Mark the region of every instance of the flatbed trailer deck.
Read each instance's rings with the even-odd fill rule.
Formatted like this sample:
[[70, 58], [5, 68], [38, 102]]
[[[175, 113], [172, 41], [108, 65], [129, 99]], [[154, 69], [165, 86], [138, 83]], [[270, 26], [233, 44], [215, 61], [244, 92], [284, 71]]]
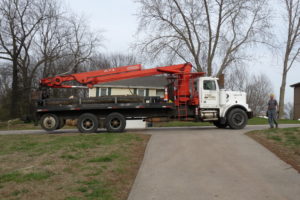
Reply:
[[[77, 125], [79, 130], [82, 132], [93, 132], [96, 128], [86, 130], [82, 129], [83, 124], [80, 125], [80, 119], [82, 115], [89, 114], [88, 118], [94, 118], [94, 115], [97, 119], [97, 126], [102, 128], [104, 127], [113, 132], [120, 132], [124, 130], [122, 123], [126, 125], [126, 120], [138, 120], [136, 119], [151, 121], [152, 118], [164, 118], [164, 120], [173, 118], [177, 116], [177, 106], [173, 103], [165, 102], [159, 97], [149, 97], [127, 96], [110, 96], [108, 97], [84, 98], [67, 99], [67, 98], [48, 99], [37, 101], [36, 114], [36, 118], [41, 124], [43, 128], [50, 131], [62, 128], [64, 126], [66, 119], [78, 119]], [[112, 115], [115, 120], [115, 129], [110, 129], [106, 121]], [[96, 123], [94, 119], [86, 119], [92, 123]]]

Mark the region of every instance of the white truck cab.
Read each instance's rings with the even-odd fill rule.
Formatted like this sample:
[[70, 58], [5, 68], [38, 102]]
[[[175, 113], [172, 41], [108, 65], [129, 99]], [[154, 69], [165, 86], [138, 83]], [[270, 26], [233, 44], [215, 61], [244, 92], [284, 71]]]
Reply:
[[218, 78], [210, 77], [199, 77], [198, 81], [199, 103], [199, 112], [200, 118], [204, 121], [212, 121], [216, 126], [220, 128], [224, 128], [228, 125], [232, 128], [238, 129], [243, 128], [247, 123], [248, 118], [252, 118], [252, 112], [248, 105], [246, 101], [246, 93], [239, 91], [228, 91], [224, 89], [220, 89], [218, 83]]

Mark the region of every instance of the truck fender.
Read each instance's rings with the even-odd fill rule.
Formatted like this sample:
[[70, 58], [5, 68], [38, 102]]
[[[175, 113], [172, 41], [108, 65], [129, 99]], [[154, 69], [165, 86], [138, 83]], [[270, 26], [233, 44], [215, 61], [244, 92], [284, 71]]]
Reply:
[[226, 119], [227, 114], [233, 109], [238, 108], [239, 108], [243, 110], [247, 113], [248, 117], [248, 118], [252, 118], [249, 115], [250, 112], [251, 114], [251, 110], [247, 109], [244, 105], [239, 104], [235, 104], [235, 105], [228, 106], [223, 108], [220, 108], [220, 118], [227, 120]]

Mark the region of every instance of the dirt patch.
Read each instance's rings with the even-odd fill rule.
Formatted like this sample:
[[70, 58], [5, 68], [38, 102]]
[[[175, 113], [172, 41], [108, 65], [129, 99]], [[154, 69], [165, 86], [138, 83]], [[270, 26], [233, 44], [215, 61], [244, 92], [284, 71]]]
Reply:
[[245, 134], [252, 138], [275, 154], [276, 155], [282, 160], [289, 164], [290, 165], [300, 173], [300, 142], [299, 144], [300, 138], [300, 128], [289, 128], [285, 129], [273, 129], [258, 131], [253, 131]]
[[66, 135], [28, 135], [0, 136], [0, 199], [64, 199], [68, 200], [83, 199], [102, 199], [106, 200], [121, 199], [127, 199], [131, 188], [134, 181], [143, 158], [146, 146], [150, 137], [149, 135], [135, 134], [70, 134]]

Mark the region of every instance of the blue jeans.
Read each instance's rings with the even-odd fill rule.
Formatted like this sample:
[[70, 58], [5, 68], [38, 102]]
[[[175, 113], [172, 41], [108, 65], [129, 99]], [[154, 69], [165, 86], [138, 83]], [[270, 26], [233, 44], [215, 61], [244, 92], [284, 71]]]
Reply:
[[271, 128], [274, 128], [274, 123], [276, 126], [277, 128], [278, 126], [278, 124], [276, 120], [277, 118], [277, 114], [276, 110], [268, 110], [268, 121]]

